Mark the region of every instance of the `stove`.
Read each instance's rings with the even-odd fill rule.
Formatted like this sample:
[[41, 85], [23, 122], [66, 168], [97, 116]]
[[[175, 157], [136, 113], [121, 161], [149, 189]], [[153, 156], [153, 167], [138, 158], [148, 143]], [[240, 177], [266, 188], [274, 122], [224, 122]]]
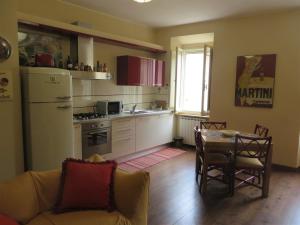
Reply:
[[111, 120], [105, 115], [97, 113], [89, 112], [91, 113], [85, 113], [73, 114], [73, 120], [84, 121], [81, 125], [82, 135], [82, 158], [85, 159], [96, 153], [101, 155], [111, 153]]
[[78, 120], [89, 120], [101, 118], [106, 118], [108, 117], [104, 114], [97, 113], [91, 112], [87, 113], [83, 113], [73, 114], [73, 119]]

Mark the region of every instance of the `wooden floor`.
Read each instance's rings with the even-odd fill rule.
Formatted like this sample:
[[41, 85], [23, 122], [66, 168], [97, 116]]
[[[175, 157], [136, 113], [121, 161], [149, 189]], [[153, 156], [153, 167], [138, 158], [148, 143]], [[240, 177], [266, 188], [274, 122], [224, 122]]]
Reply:
[[226, 188], [214, 183], [208, 186], [209, 192], [206, 197], [202, 197], [199, 193], [197, 184], [195, 181], [194, 167], [195, 155], [194, 151], [189, 151], [182, 155], [154, 166], [149, 169], [151, 179], [150, 196], [149, 225], [300, 225], [300, 172], [293, 172], [281, 171], [277, 169], [272, 172], [269, 197], [265, 199], [260, 198], [260, 191], [251, 187], [247, 187], [237, 190], [233, 197], [229, 197], [226, 193]]

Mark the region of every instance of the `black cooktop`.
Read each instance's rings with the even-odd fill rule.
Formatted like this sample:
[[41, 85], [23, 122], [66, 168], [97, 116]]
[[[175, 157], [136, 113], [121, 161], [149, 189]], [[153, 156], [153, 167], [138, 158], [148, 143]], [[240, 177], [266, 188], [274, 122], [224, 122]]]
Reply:
[[104, 114], [102, 114], [90, 112], [88, 113], [83, 113], [73, 114], [73, 118], [77, 120], [87, 120], [99, 118], [104, 118], [107, 116]]

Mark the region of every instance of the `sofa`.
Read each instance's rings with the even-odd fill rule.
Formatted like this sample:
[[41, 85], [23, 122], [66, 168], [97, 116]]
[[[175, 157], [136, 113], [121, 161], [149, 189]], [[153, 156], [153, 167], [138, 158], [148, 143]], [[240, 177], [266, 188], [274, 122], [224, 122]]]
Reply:
[[68, 212], [57, 214], [53, 213], [53, 208], [56, 202], [60, 187], [61, 171], [57, 170], [41, 172], [36, 172], [32, 171], [26, 172], [10, 181], [0, 183], [0, 213], [8, 216], [25, 225], [115, 225], [146, 225], [147, 223], [149, 184], [150, 181], [149, 174], [145, 172], [127, 173], [117, 169], [114, 178], [114, 193], [115, 203], [117, 210], [110, 212], [102, 210], [85, 210]]

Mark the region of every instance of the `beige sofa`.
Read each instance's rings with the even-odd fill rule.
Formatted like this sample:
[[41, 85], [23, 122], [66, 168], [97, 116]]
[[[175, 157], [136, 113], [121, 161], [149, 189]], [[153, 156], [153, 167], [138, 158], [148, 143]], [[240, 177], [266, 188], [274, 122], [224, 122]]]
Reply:
[[9, 216], [24, 224], [31, 225], [146, 225], [147, 222], [149, 178], [149, 174], [145, 172], [139, 172], [131, 174], [117, 170], [114, 179], [114, 194], [117, 211], [111, 212], [96, 210], [76, 211], [59, 214], [54, 214], [52, 210], [58, 195], [61, 171], [56, 170], [55, 171], [39, 172], [27, 172], [10, 181], [4, 183], [0, 183], [0, 212]]

